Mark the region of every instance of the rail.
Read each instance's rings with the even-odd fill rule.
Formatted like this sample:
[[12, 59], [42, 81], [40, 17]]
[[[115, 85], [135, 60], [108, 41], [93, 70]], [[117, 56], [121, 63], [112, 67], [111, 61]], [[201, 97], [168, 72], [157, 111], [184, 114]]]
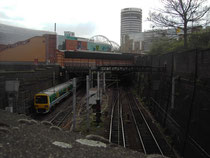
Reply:
[[[196, 149], [199, 150], [202, 155], [204, 155], [204, 157], [210, 157], [209, 153], [198, 143], [189, 135], [188, 138], [190, 142], [193, 146], [195, 146]], [[167, 114], [167, 116], [171, 122], [175, 125], [176, 125], [177, 129], [178, 127], [180, 131], [182, 133], [184, 133], [184, 130], [182, 129], [180, 124], [175, 121], [171, 115]], [[166, 112], [161, 106], [159, 103], [156, 102], [154, 98], [150, 97], [151, 101], [153, 101], [161, 111], [165, 114], [166, 114]]]
[[117, 101], [116, 99], [113, 105], [112, 103], [111, 119], [110, 122], [110, 127], [109, 132], [110, 130], [109, 135], [109, 142], [111, 142], [112, 134], [112, 128], [113, 122], [114, 112], [114, 108], [116, 104], [116, 100]]
[[145, 149], [144, 150], [145, 154], [152, 154], [156, 153], [157, 154], [162, 154], [160, 155], [164, 156], [160, 146], [157, 141], [152, 131], [147, 122], [147, 121], [144, 116], [137, 104], [136, 101], [130, 93], [129, 97], [132, 102], [131, 107], [131, 111], [133, 112], [136, 122], [137, 125], [139, 129], [142, 140], [141, 142], [143, 143], [142, 146], [144, 146]]
[[57, 126], [61, 126], [61, 125], [67, 117], [72, 111], [72, 108], [70, 107], [64, 110], [59, 111], [50, 121], [51, 123]]
[[142, 148], [144, 153], [146, 154], [146, 151], [143, 141], [140, 131], [139, 127], [138, 127], [136, 119], [133, 112], [132, 108], [130, 104], [130, 101], [128, 105], [129, 107], [131, 112], [134, 122], [138, 135], [141, 145]]
[[[120, 95], [118, 90], [117, 93], [117, 97], [113, 95], [112, 107], [111, 114], [110, 126], [109, 135], [109, 142], [115, 143], [124, 147], [126, 147], [125, 135], [123, 123], [122, 114], [122, 106], [121, 106], [119, 101]], [[115, 100], [113, 99], [116, 98]]]
[[[119, 105], [121, 105], [120, 108], [120, 118], [122, 129], [122, 133], [123, 145], [124, 149], [126, 147], [125, 134], [124, 129], [123, 116], [123, 111], [122, 104]], [[119, 102], [120, 104], [120, 101]]]

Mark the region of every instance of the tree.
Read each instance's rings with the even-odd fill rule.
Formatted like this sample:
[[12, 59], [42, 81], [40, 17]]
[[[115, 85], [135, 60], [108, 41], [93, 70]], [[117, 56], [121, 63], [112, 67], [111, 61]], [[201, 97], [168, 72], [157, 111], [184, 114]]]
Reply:
[[[210, 8], [209, 6], [203, 6], [203, 4], [208, 0], [162, 0], [160, 1], [164, 4], [163, 9], [158, 9], [154, 12], [150, 12], [148, 20], [154, 23], [157, 27], [161, 27], [174, 28], [177, 30], [181, 29], [182, 31], [183, 29], [184, 37], [184, 47], [187, 48], [188, 46], [187, 38], [188, 36], [188, 30], [192, 28], [193, 27], [193, 23], [199, 24], [200, 25], [204, 25], [205, 18], [204, 20], [204, 18], [205, 14], [209, 12]], [[192, 27], [188, 27], [189, 22], [191, 25], [192, 23]]]
[[172, 39], [167, 37], [161, 37], [163, 38], [159, 38], [159, 39], [154, 41], [152, 44], [149, 54], [163, 54], [175, 51], [182, 51], [183, 49], [183, 41], [181, 40]]

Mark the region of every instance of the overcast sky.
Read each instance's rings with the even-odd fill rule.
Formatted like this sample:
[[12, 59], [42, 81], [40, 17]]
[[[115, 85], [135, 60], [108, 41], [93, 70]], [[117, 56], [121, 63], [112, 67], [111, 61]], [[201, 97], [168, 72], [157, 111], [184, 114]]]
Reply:
[[57, 33], [62, 35], [64, 31], [70, 31], [75, 32], [76, 36], [91, 38], [92, 36], [100, 34], [103, 35], [116, 42], [119, 43], [120, 39], [120, 13], [122, 8], [132, 7], [141, 8], [143, 12], [143, 31], [151, 29], [151, 24], [148, 22], [146, 20], [149, 10], [160, 7], [160, 0], [0, 0], [0, 23], [23, 27], [34, 29], [50, 31], [54, 31], [54, 23], [57, 22]]

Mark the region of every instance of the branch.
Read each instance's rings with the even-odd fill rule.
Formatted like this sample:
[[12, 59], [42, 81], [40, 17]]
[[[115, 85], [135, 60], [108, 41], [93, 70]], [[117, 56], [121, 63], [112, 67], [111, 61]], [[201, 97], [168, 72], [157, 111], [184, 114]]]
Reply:
[[189, 29], [185, 26], [187, 26], [188, 22], [200, 22], [204, 19], [202, 19], [206, 14], [206, 13], [210, 11], [210, 7], [205, 6], [205, 7], [202, 8], [203, 3], [207, 1], [205, 0], [162, 0], [165, 9], [156, 9], [157, 12], [150, 13], [149, 16], [148, 20], [152, 22], [157, 26], [164, 27], [172, 27], [176, 28], [179, 27], [186, 30]]

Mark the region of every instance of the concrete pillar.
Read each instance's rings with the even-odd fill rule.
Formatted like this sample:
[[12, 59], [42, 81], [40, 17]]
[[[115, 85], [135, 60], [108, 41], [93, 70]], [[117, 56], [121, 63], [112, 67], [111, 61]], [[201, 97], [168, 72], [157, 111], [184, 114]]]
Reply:
[[97, 100], [101, 99], [100, 98], [100, 74], [101, 73], [97, 72]]
[[106, 76], [104, 75], [106, 75], [104, 71], [103, 73], [103, 93], [107, 92], [106, 91], [106, 81], [105, 83]]
[[75, 130], [76, 122], [76, 109], [75, 111], [76, 107], [76, 78], [73, 78], [73, 130]]
[[89, 131], [90, 124], [89, 123], [89, 77], [87, 74], [86, 79], [86, 104], [87, 116], [86, 120], [87, 118], [86, 126], [87, 124], [87, 131]]

